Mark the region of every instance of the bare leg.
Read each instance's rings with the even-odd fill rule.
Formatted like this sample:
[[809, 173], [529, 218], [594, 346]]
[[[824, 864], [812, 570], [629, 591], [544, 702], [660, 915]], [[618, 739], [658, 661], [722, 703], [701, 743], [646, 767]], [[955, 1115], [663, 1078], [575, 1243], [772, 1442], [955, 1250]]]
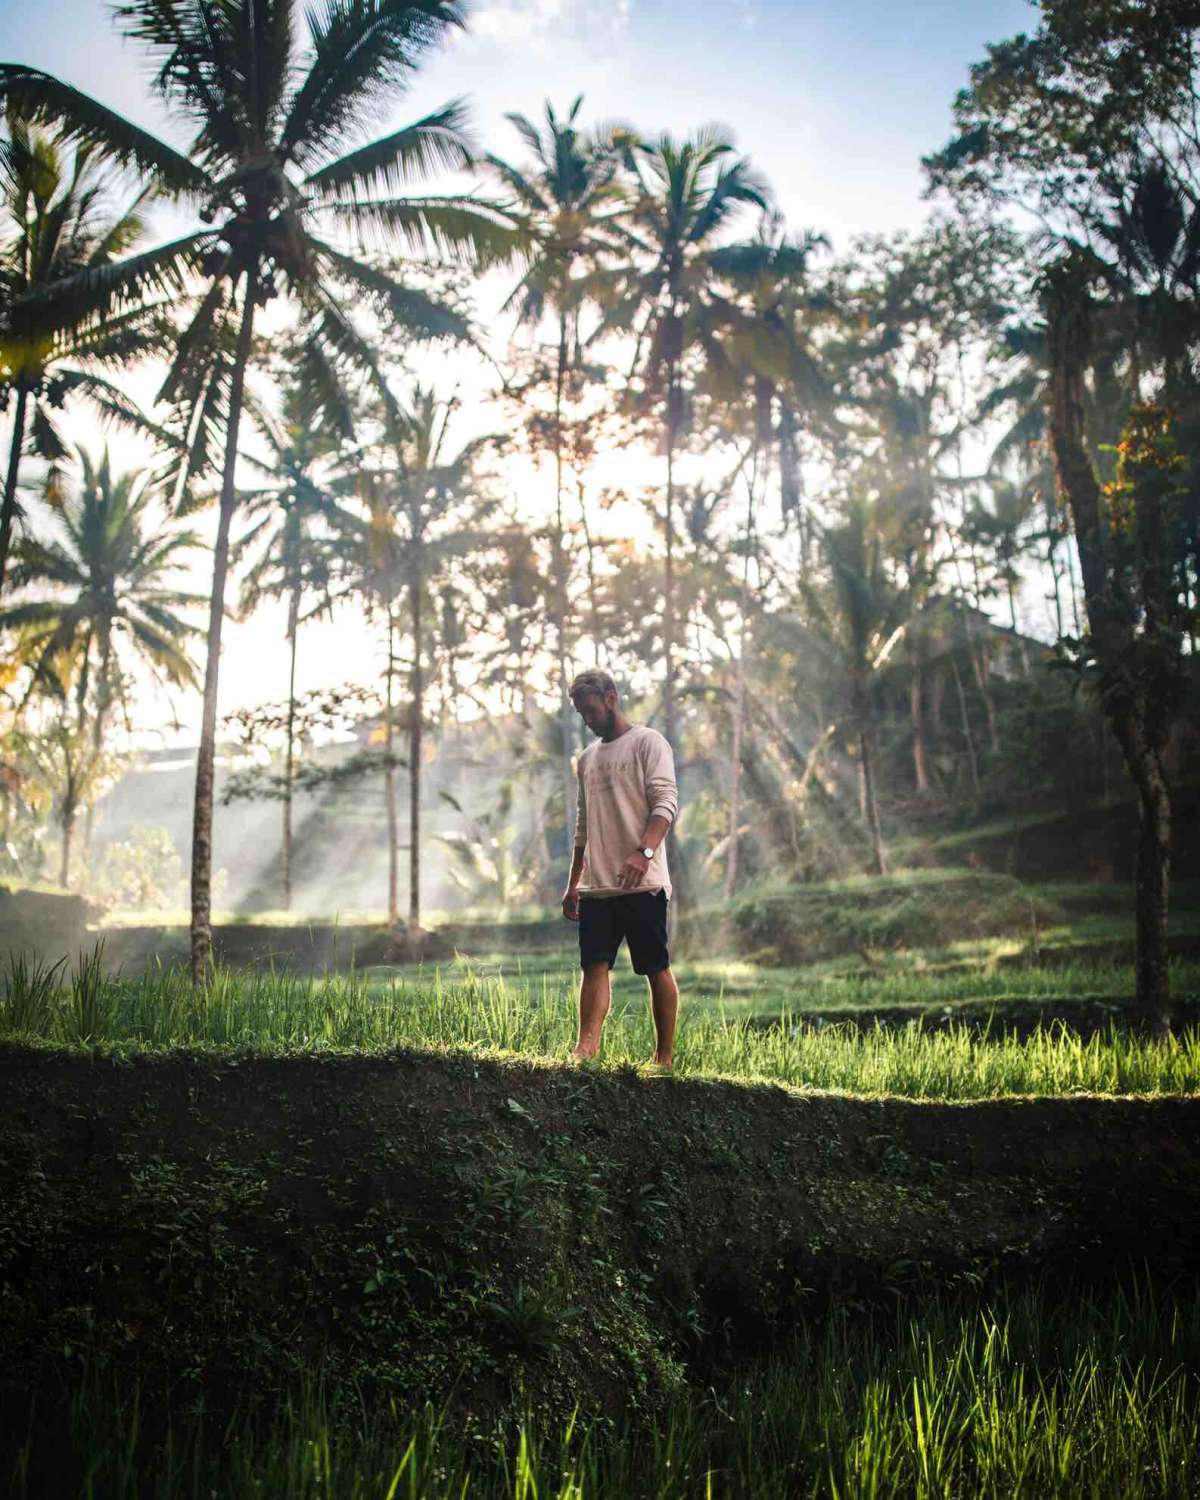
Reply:
[[655, 1063], [669, 1067], [673, 1065], [673, 1047], [676, 1029], [679, 994], [677, 983], [669, 967], [649, 977], [652, 1013], [656, 1039]]
[[578, 1040], [572, 1055], [579, 1057], [594, 1057], [598, 1053], [603, 1025], [611, 1005], [610, 971], [606, 962], [584, 968], [579, 993], [579, 1025]]

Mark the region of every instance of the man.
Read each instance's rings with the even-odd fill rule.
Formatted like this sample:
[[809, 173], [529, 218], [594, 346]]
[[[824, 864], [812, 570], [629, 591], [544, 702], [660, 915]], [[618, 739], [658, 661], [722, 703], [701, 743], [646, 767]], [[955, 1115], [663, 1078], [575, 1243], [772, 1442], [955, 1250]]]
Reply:
[[678, 808], [673, 756], [667, 740], [652, 728], [633, 724], [622, 712], [613, 677], [600, 670], [588, 670], [575, 677], [569, 692], [576, 711], [599, 741], [586, 747], [578, 762], [578, 804], [573, 859], [563, 903], [564, 917], [579, 924], [581, 968], [578, 1041], [571, 1055], [578, 1063], [597, 1057], [603, 1025], [611, 1004], [610, 972], [622, 940], [627, 941], [634, 970], [648, 979], [656, 1041], [651, 1071], [671, 1071], [679, 992], [671, 970], [667, 936], [667, 914], [671, 888], [664, 843]]

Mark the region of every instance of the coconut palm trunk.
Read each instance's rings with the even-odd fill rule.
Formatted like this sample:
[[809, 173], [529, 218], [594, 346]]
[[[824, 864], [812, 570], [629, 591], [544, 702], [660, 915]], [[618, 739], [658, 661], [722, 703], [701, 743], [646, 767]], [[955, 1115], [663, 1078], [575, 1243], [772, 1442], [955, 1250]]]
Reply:
[[194, 985], [205, 983], [211, 952], [211, 889], [213, 805], [219, 664], [231, 525], [236, 502], [235, 479], [239, 430], [246, 372], [251, 350], [259, 268], [255, 259], [246, 271], [242, 316], [231, 377], [219, 518], [216, 538], [208, 628], [202, 723], [195, 784], [191, 881], [191, 972]]
[[562, 410], [567, 363], [567, 320], [564, 312], [560, 317], [555, 390], [554, 447], [556, 491], [556, 511], [553, 560], [556, 640], [560, 685], [561, 768], [564, 798], [564, 817], [569, 843], [575, 800], [575, 780], [572, 763], [572, 752], [574, 733], [573, 710], [569, 694], [567, 635], [568, 608], [563, 496]]
[[394, 751], [394, 688], [395, 666], [394, 642], [395, 630], [390, 600], [388, 606], [387, 657], [385, 698], [385, 801], [388, 850], [388, 928], [394, 930], [398, 921], [398, 825], [395, 784]]
[[928, 722], [926, 711], [926, 654], [922, 629], [915, 633], [914, 654], [910, 684], [910, 714], [912, 725], [912, 748], [915, 780], [917, 792], [924, 797], [931, 792]]
[[967, 753], [973, 793], [977, 800], [981, 794], [981, 786], [978, 768], [978, 759], [961, 673], [952, 653], [950, 663], [956, 691], [964, 743]]
[[294, 753], [295, 729], [295, 695], [300, 587], [298, 583], [293, 587], [289, 600], [287, 632], [290, 646], [289, 676], [283, 805], [282, 851], [282, 897], [284, 910], [291, 910], [292, 897], [293, 809]]
[[[110, 630], [102, 630], [101, 637], [98, 700], [92, 728], [93, 767], [99, 760], [103, 749], [104, 738], [111, 701], [112, 638]], [[85, 867], [90, 870], [94, 829], [95, 797], [88, 797], [85, 815], [84, 850]]]
[[865, 693], [860, 693], [860, 704], [857, 715], [862, 774], [863, 796], [867, 821], [872, 843], [872, 851], [875, 873], [881, 876], [888, 873], [879, 823], [871, 742], [872, 726], [870, 720], [870, 713], [865, 701]]
[[742, 755], [746, 702], [746, 658], [749, 642], [748, 614], [749, 610], [749, 577], [752, 539], [754, 530], [755, 491], [758, 480], [759, 450], [757, 444], [747, 489], [747, 506], [743, 571], [741, 586], [741, 628], [735, 672], [735, 684], [732, 720], [731, 769], [728, 834], [728, 855], [725, 874], [724, 893], [727, 902], [732, 899], [735, 889], [739, 857], [739, 834]]
[[423, 720], [424, 712], [422, 585], [421, 571], [418, 567], [410, 587], [413, 658], [410, 689], [411, 705], [409, 785], [410, 803], [410, 855], [409, 932], [410, 944], [418, 944], [420, 935], [421, 773]]
[[77, 809], [73, 794], [64, 800], [61, 817], [62, 837], [59, 883], [64, 890], [69, 888], [70, 867], [74, 828]]
[[602, 664], [607, 660], [607, 653], [601, 638], [599, 601], [595, 560], [596, 545], [590, 529], [583, 481], [579, 480], [577, 484], [581, 524], [587, 555], [589, 625], [595, 659]]
[[21, 381], [17, 386], [17, 396], [10, 450], [2, 507], [0, 511], [0, 594], [3, 588], [16, 509], [16, 499], [21, 455], [23, 449], [27, 412], [28, 390]]
[[678, 757], [678, 732], [675, 669], [675, 642], [674, 513], [674, 462], [679, 423], [679, 404], [682, 397], [678, 387], [677, 363], [672, 359], [668, 369], [666, 432], [667, 487], [665, 505], [663, 627], [664, 657], [664, 685], [663, 694], [665, 733], [673, 753]]

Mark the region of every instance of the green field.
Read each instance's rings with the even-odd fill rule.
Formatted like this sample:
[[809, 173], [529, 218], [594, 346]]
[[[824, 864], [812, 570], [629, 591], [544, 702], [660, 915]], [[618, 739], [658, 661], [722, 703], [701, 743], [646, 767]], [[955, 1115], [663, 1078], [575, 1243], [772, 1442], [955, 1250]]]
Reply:
[[921, 1313], [866, 1323], [852, 1315], [833, 1316], [762, 1368], [714, 1381], [649, 1422], [571, 1420], [551, 1430], [531, 1418], [486, 1427], [435, 1409], [405, 1413], [368, 1407], [354, 1390], [302, 1386], [257, 1420], [244, 1413], [220, 1425], [186, 1409], [152, 1417], [131, 1390], [91, 1372], [67, 1401], [35, 1414], [17, 1448], [7, 1493], [20, 1500], [53, 1491], [120, 1500], [210, 1500], [214, 1495], [281, 1500], [615, 1500], [775, 1500], [782, 1496], [859, 1500], [948, 1497], [1119, 1500], [1192, 1498], [1200, 1476], [1200, 1298], [1157, 1301], [1145, 1283], [1109, 1299], [1098, 1300], [1081, 1291], [1034, 1290], [985, 1302], [943, 1296]]
[[[126, 1372], [80, 1362], [68, 1380], [60, 1370], [6, 1426], [7, 1492], [23, 1500], [49, 1493], [119, 1500], [211, 1500], [212, 1496], [352, 1500], [708, 1500], [789, 1496], [857, 1500], [909, 1497], [1194, 1497], [1200, 1477], [1200, 1293], [1120, 1271], [1116, 1283], [907, 1290], [891, 1314], [850, 1294], [763, 1360], [695, 1372], [666, 1406], [556, 1419], [522, 1408], [519, 1382], [507, 1417], [477, 1417], [459, 1405], [411, 1407], [326, 1376], [314, 1361], [288, 1387], [244, 1394], [233, 1410], [208, 1413], [194, 1388], [173, 1403]], [[958, 964], [909, 951], [868, 969], [838, 964], [770, 968], [731, 958], [678, 964], [684, 997], [677, 1053], [677, 1074], [883, 1099], [965, 1101], [1016, 1096], [1200, 1094], [1200, 1030], [1189, 1002], [1200, 993], [1200, 963], [1176, 960], [1171, 976], [1184, 1020], [1171, 1040], [1155, 1041], [1125, 1024], [1135, 979], [1128, 964]], [[165, 1057], [176, 1048], [220, 1058], [386, 1055], [404, 1049], [562, 1067], [573, 1038], [576, 962], [566, 946], [552, 953], [495, 953], [445, 964], [320, 975], [215, 969], [208, 990], [196, 992], [181, 968], [113, 975], [98, 948], [69, 967], [13, 959], [0, 986], [0, 1039], [78, 1054]], [[651, 1054], [646, 988], [623, 955], [613, 976], [614, 1006], [605, 1036], [604, 1069], [616, 1079]], [[1089, 1032], [1064, 1021], [1076, 1012], [1103, 1018]], [[555, 1343], [562, 1330], [538, 1323], [535, 1337]]]
[[[955, 1100], [1031, 1094], [1192, 1094], [1200, 1092], [1200, 1029], [1190, 1023], [1166, 1043], [1110, 1026], [1084, 1038], [1065, 1025], [1038, 1026], [1022, 1037], [998, 1025], [988, 1032], [953, 1022], [933, 1031], [919, 1022], [863, 1028], [835, 1023], [866, 1003], [925, 1004], [1036, 1005], [1064, 993], [1062, 971], [946, 980], [942, 996], [910, 975], [878, 984], [858, 979], [804, 980], [774, 973], [766, 983], [746, 966], [708, 974], [682, 971], [690, 1002], [683, 1007], [676, 1050], [677, 1072], [877, 1095]], [[182, 970], [163, 971], [126, 979], [106, 974], [99, 950], [71, 972], [16, 961], [9, 970], [0, 1007], [0, 1036], [71, 1045], [132, 1049], [184, 1047], [380, 1051], [406, 1046], [514, 1053], [553, 1063], [564, 1062], [574, 1039], [572, 966], [520, 960], [440, 971], [313, 977], [217, 971], [208, 990], [196, 993]], [[602, 1056], [610, 1067], [636, 1065], [651, 1056], [652, 1036], [643, 980], [619, 973]], [[1071, 977], [1081, 996], [1127, 995], [1130, 977], [1116, 971], [1081, 971]], [[1179, 987], [1195, 983], [1195, 965], [1179, 965]]]

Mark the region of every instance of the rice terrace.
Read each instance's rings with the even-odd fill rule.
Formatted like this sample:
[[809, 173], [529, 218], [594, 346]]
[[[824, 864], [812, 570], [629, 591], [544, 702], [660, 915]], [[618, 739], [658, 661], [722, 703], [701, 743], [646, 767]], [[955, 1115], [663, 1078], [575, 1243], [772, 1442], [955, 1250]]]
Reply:
[[0, 12], [0, 1495], [18, 1500], [1070, 1500], [1200, 1500], [1200, 15], [1168, 0], [785, 0], [473, 0], [46, 0]]

